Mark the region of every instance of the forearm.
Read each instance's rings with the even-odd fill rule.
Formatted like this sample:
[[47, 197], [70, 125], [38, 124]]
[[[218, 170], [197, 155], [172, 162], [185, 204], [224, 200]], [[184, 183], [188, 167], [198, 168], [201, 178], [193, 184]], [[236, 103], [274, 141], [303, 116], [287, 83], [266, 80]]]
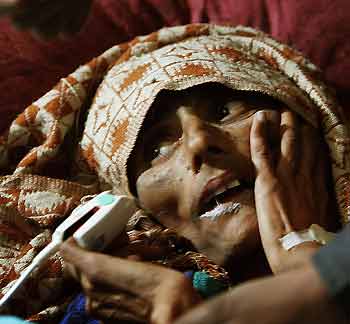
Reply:
[[295, 273], [299, 273], [300, 279], [299, 284], [300, 290], [300, 294], [303, 294], [303, 298], [299, 298], [301, 304], [298, 318], [295, 319], [297, 323], [301, 324], [303, 323], [308, 324], [312, 323], [323, 324], [335, 324], [346, 323], [346, 319], [342, 310], [337, 304], [329, 293], [328, 288], [313, 265], [310, 262], [307, 266], [295, 271]]
[[350, 293], [350, 252], [349, 254], [350, 246], [350, 225], [346, 225], [348, 226], [328, 245], [322, 248], [313, 256], [312, 261], [315, 268], [323, 282], [329, 295], [346, 313], [349, 317]]

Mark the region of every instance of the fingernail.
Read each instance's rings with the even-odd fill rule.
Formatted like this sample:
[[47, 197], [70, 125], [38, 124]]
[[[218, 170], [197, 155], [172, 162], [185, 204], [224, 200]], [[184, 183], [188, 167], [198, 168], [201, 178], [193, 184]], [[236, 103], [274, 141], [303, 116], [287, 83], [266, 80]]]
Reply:
[[257, 121], [258, 120], [262, 122], [264, 122], [266, 119], [266, 115], [264, 111], [258, 111], [256, 114]]

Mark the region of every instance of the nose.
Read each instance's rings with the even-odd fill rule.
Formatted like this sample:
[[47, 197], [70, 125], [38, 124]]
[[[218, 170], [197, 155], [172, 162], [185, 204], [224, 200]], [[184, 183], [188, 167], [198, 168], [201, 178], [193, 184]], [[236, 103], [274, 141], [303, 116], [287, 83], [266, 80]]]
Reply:
[[211, 158], [217, 158], [221, 155], [225, 154], [225, 146], [227, 141], [225, 141], [222, 130], [199, 117], [190, 107], [180, 107], [177, 112], [178, 117], [179, 117], [183, 133], [183, 138], [186, 154], [190, 162], [191, 167], [194, 173], [198, 173], [203, 163], [204, 162]]

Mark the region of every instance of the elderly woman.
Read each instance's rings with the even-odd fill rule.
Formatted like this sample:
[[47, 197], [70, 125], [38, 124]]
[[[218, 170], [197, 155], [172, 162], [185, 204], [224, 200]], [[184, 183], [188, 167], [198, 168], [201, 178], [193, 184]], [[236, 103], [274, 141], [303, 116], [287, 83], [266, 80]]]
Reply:
[[[86, 252], [68, 243], [62, 251], [67, 267], [58, 253], [50, 260], [46, 269], [38, 273], [27, 286], [32, 288], [12, 303], [18, 313], [38, 322], [60, 320], [63, 310], [72, 298], [61, 300], [67, 292], [66, 269], [80, 280], [87, 298], [87, 309], [94, 315], [105, 319], [143, 322], [168, 323], [204, 298], [238, 282], [271, 272], [277, 273], [304, 263], [324, 241], [317, 237], [286, 252], [279, 240], [290, 232], [305, 230], [312, 224], [318, 224], [329, 230], [336, 230], [339, 223], [348, 221], [348, 168], [347, 131], [336, 103], [318, 79], [316, 68], [295, 51], [250, 28], [237, 28], [198, 24], [164, 29], [111, 49], [61, 81], [55, 88], [24, 111], [12, 125], [1, 146], [3, 168], [15, 174], [1, 178], [1, 190], [4, 240], [2, 250], [8, 257], [3, 263], [2, 292], [6, 291], [37, 252], [50, 241], [50, 232], [79, 202], [82, 197], [107, 189], [137, 197], [142, 209], [129, 222], [127, 236], [119, 239], [109, 252], [124, 258]], [[274, 170], [266, 175], [280, 174], [286, 178], [286, 187], [276, 189], [272, 184], [269, 190], [263, 191], [256, 176], [257, 165], [251, 157], [251, 146], [259, 151], [257, 140], [259, 132], [265, 132], [274, 153], [271, 157]], [[270, 205], [283, 217], [266, 220], [256, 208], [267, 209], [264, 203], [272, 191], [279, 193], [281, 204]], [[289, 201], [291, 191], [298, 201]]]

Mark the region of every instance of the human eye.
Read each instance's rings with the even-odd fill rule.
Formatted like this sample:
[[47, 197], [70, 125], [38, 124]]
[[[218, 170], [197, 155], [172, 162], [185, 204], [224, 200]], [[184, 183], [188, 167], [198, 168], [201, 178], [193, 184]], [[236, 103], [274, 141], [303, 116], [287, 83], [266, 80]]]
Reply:
[[215, 107], [215, 108], [214, 114], [215, 112], [215, 117], [216, 121], [221, 121], [225, 119], [230, 113], [229, 106], [228, 108], [227, 104], [222, 104]]
[[250, 116], [253, 110], [251, 106], [240, 100], [231, 100], [223, 104], [217, 106], [215, 112], [215, 121], [221, 124], [224, 124], [228, 122], [232, 122], [241, 120], [246, 118]]
[[149, 160], [152, 164], [168, 158], [170, 158], [169, 157], [173, 151], [175, 146], [174, 142], [167, 140], [168, 141], [163, 141], [154, 144], [150, 147]]
[[172, 126], [168, 124], [166, 124], [161, 127], [155, 127], [151, 132], [147, 138], [146, 141], [145, 151], [144, 151], [146, 159], [151, 165], [158, 162], [162, 162], [169, 158], [175, 149], [179, 140], [180, 134], [177, 128]]

